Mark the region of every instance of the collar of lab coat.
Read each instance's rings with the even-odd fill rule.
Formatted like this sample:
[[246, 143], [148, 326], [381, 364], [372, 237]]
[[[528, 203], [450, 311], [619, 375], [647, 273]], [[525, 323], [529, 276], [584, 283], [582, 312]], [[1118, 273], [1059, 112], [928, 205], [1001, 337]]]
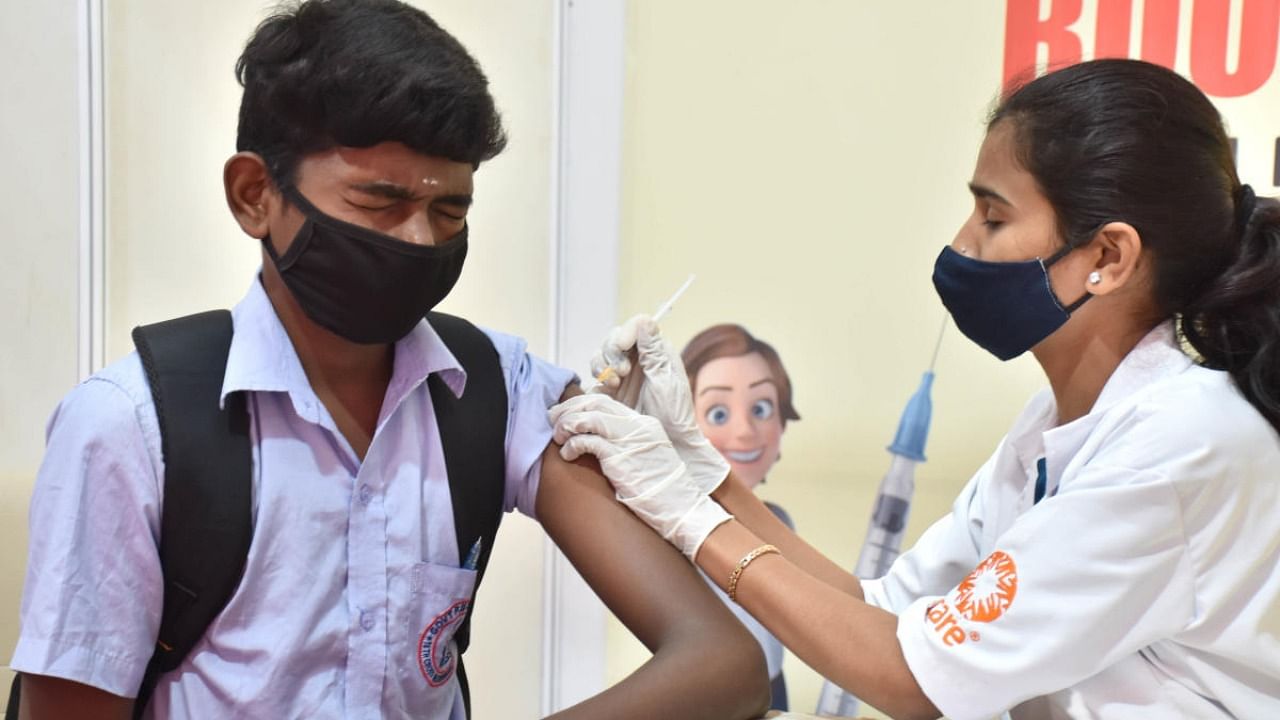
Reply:
[[1127, 355], [1112, 374], [1089, 412], [1076, 420], [1056, 427], [1057, 415], [1056, 403], [1051, 390], [1047, 388], [1033, 398], [1010, 431], [1008, 439], [1028, 477], [1034, 477], [1036, 460], [1045, 457], [1047, 486], [1052, 494], [1058, 486], [1063, 470], [1107, 412], [1118, 404], [1131, 399], [1162, 379], [1181, 373], [1191, 366], [1192, 361], [1177, 344], [1172, 321], [1166, 321], [1151, 330]]

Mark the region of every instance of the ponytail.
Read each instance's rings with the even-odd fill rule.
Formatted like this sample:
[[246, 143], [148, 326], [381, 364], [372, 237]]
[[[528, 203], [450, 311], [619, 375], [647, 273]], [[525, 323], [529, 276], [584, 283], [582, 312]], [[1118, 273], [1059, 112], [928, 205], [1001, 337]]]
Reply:
[[1180, 329], [1183, 337], [1199, 355], [1203, 366], [1228, 371], [1244, 397], [1280, 432], [1280, 201], [1272, 198], [1255, 198], [1252, 189], [1245, 184], [1236, 195], [1237, 221], [1240, 243], [1236, 256], [1197, 299], [1186, 306], [1180, 314]]

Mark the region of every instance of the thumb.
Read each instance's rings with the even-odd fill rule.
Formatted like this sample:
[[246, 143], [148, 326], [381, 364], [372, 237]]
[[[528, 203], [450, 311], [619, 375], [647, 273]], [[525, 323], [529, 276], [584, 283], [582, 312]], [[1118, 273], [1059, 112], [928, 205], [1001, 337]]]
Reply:
[[628, 353], [636, 344], [638, 325], [649, 319], [647, 315], [635, 315], [622, 324], [613, 328], [608, 334], [600, 354], [601, 365], [599, 369], [592, 367], [593, 372], [598, 374], [606, 367], [611, 367], [619, 376], [626, 376], [631, 371], [631, 365]]
[[637, 324], [636, 345], [638, 351], [640, 364], [647, 374], [652, 375], [665, 370], [672, 365], [672, 349], [662, 336], [658, 326], [649, 317], [644, 317], [642, 322]]

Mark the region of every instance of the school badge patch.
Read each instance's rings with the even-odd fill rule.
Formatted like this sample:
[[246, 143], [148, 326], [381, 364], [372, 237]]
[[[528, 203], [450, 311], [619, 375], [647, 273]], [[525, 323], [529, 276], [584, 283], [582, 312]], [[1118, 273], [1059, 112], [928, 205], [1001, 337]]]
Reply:
[[456, 668], [456, 659], [449, 643], [457, 628], [465, 618], [471, 605], [471, 600], [460, 600], [434, 618], [426, 627], [419, 639], [418, 659], [420, 671], [430, 686], [438, 687], [446, 683], [453, 675]]

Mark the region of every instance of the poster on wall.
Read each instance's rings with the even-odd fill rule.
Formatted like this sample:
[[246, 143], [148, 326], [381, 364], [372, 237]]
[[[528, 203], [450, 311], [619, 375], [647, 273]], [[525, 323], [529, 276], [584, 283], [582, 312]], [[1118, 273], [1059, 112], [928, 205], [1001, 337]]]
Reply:
[[1033, 67], [1038, 72], [1087, 59], [1108, 58], [1140, 59], [1173, 69], [1192, 81], [1215, 102], [1229, 126], [1241, 178], [1268, 195], [1280, 190], [1280, 82], [1275, 77], [1280, 31], [1280, 0], [1021, 0], [1006, 0], [1002, 83], [1006, 90], [1025, 78]]

